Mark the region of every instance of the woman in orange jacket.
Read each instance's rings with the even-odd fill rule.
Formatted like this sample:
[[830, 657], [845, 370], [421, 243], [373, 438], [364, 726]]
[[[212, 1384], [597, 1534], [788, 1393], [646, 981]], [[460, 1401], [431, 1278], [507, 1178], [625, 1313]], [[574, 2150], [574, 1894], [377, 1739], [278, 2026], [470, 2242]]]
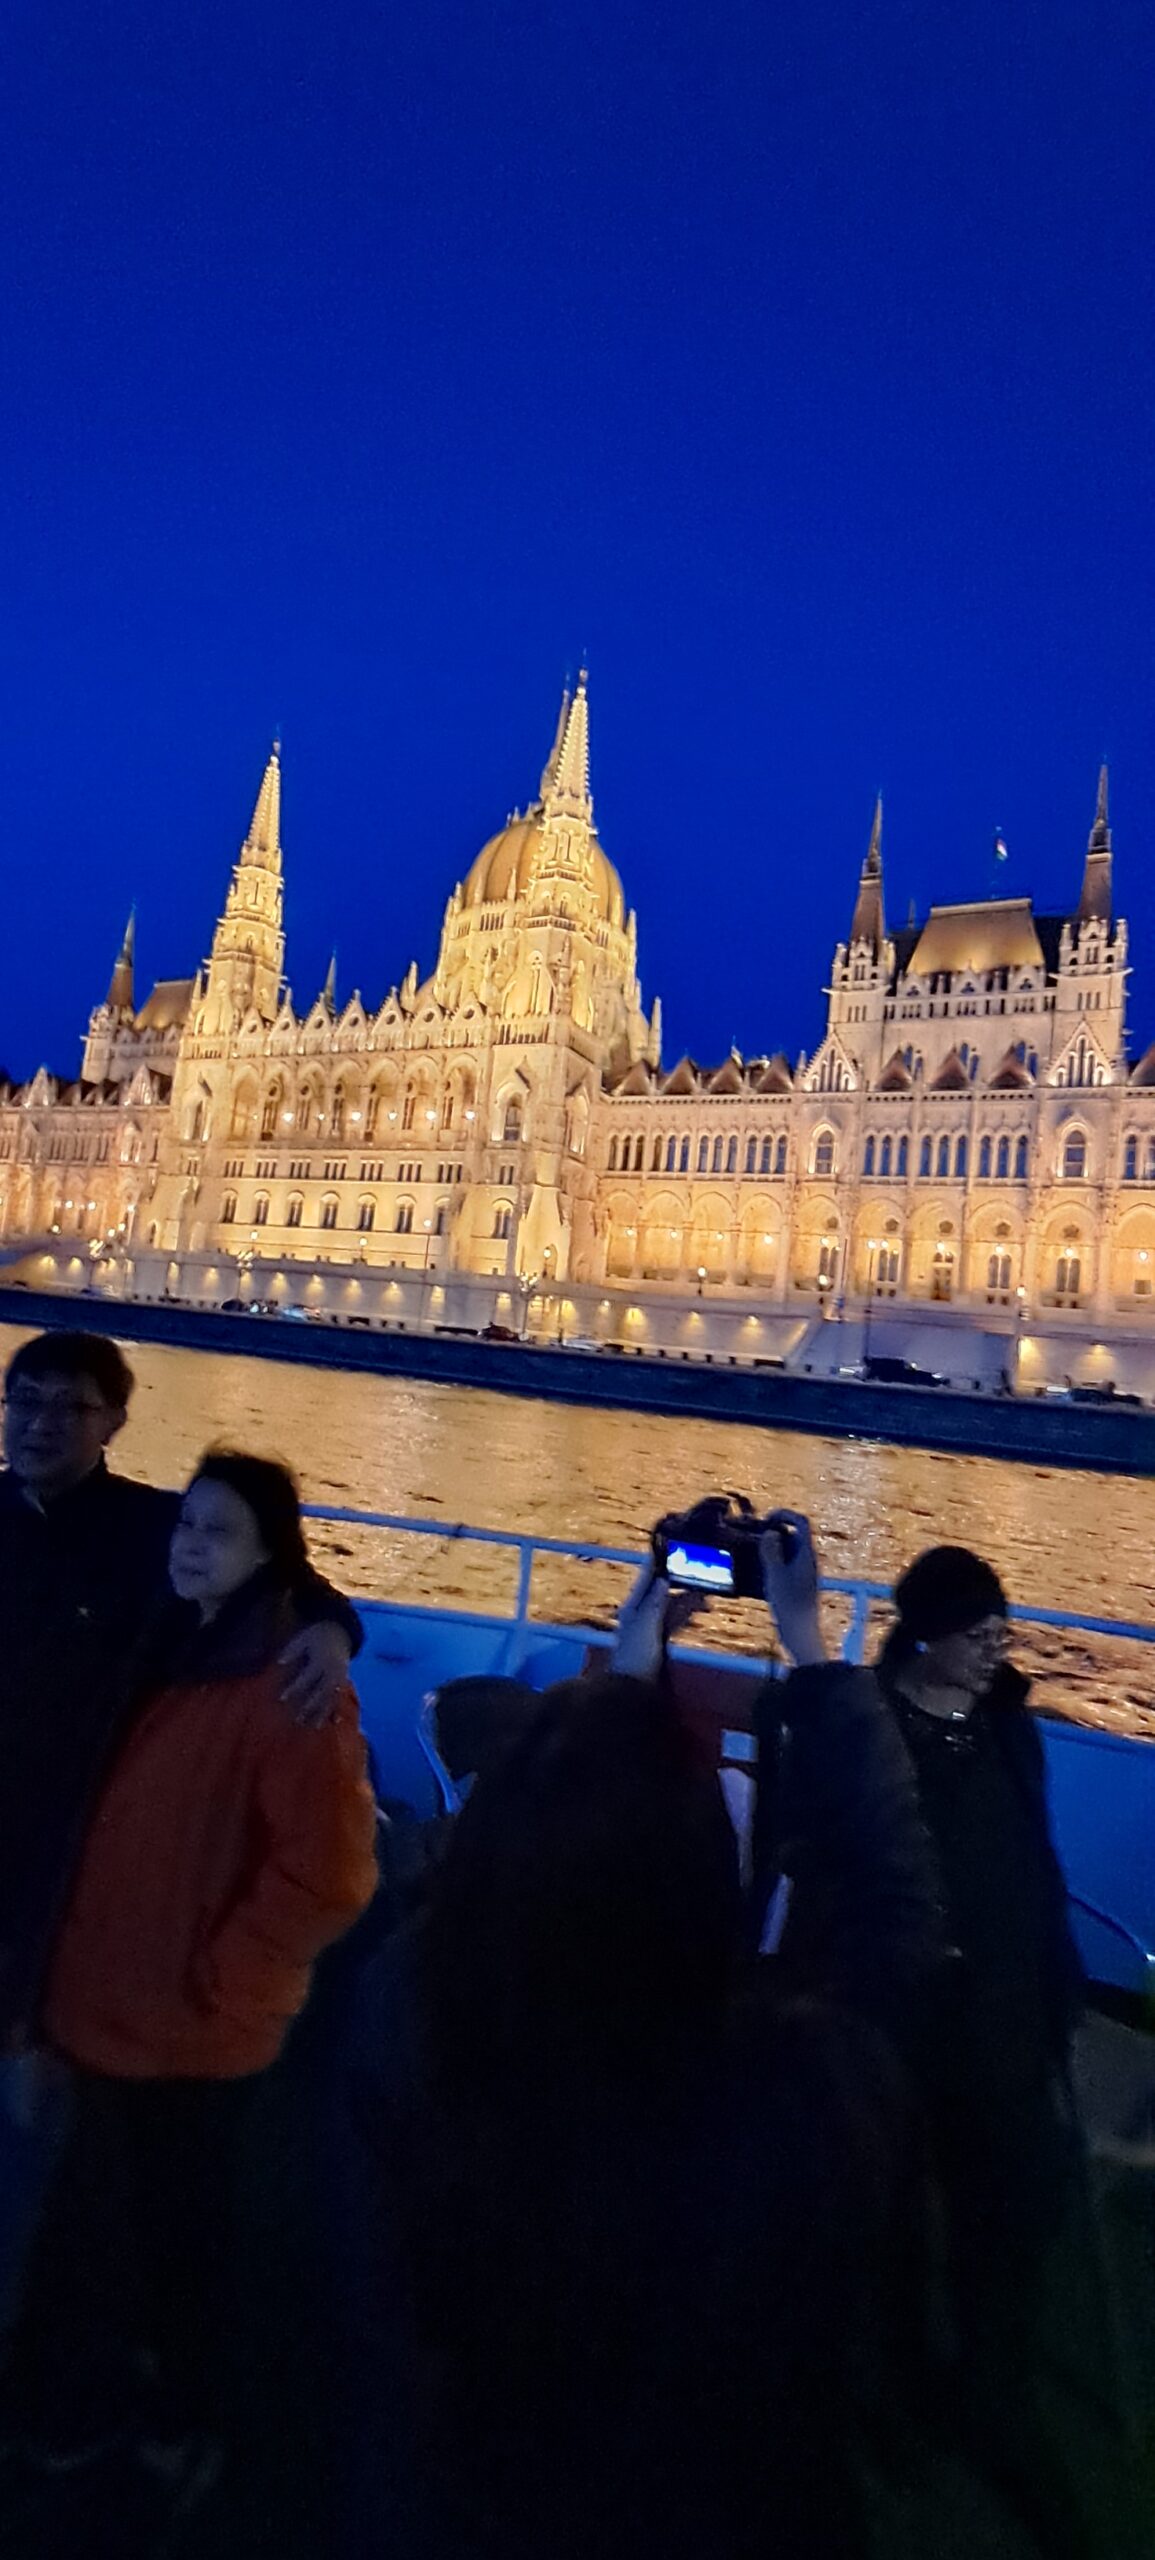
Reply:
[[285, 1717], [278, 1660], [295, 1628], [291, 1590], [305, 1557], [298, 1493], [288, 1470], [258, 1457], [220, 1451], [204, 1458], [185, 1496], [169, 1557], [175, 1603], [151, 1650], [138, 1709], [111, 1768], [81, 1853], [56, 1944], [42, 2011], [47, 2039], [76, 2069], [77, 2101], [126, 2197], [162, 2400], [150, 2457], [180, 2480], [228, 2431], [224, 2372], [238, 2179], [257, 2095], [308, 1992], [313, 1963], [369, 1903], [376, 1885], [375, 1814], [354, 1692], [346, 1687], [328, 1724], [310, 1730]]

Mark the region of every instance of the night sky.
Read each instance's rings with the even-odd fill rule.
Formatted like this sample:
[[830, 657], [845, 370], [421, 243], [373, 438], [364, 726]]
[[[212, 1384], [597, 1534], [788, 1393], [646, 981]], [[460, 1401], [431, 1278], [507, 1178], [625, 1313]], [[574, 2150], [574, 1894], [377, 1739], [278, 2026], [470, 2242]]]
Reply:
[[1011, 850], [1002, 889], [1073, 905], [1101, 757], [1111, 759], [1118, 901], [1133, 923], [1133, 1037], [1155, 1032], [1155, 671], [1153, 649], [1155, 19], [1146, 0], [915, 0], [557, 5], [554, 0], [8, 0], [0, 24], [0, 826], [9, 935], [0, 969], [0, 1062], [68, 1071], [135, 897], [142, 978], [189, 972], [205, 952], [274, 730], [283, 732], [290, 983], [303, 1006], [337, 944], [341, 987], [378, 1002], [412, 957], [431, 968], [444, 900], [484, 840], [537, 785], [565, 673], [588, 660], [598, 827], [638, 913], [643, 991], [664, 1001], [667, 1056], [816, 1045], [832, 943], [847, 929], [876, 790], [883, 789], [889, 913], [984, 893], [996, 826]]

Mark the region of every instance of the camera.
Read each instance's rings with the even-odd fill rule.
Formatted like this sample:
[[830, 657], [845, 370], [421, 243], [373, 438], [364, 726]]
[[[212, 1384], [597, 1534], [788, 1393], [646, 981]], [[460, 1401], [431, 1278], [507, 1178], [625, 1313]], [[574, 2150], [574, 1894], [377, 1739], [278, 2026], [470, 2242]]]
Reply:
[[667, 1515], [653, 1528], [652, 1543], [656, 1570], [672, 1587], [717, 1594], [757, 1598], [764, 1594], [759, 1544], [768, 1528], [777, 1528], [788, 1559], [794, 1542], [792, 1532], [781, 1523], [780, 1515], [758, 1516], [745, 1496], [733, 1494], [706, 1497], [684, 1513]]

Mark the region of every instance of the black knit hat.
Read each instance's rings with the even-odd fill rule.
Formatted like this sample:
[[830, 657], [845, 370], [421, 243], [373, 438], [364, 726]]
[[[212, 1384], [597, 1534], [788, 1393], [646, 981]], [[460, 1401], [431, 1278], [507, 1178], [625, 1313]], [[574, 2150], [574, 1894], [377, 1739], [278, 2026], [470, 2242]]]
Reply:
[[945, 1544], [922, 1553], [895, 1586], [894, 1599], [903, 1633], [924, 1644], [969, 1630], [991, 1615], [1007, 1615], [1007, 1597], [993, 1568], [970, 1550]]

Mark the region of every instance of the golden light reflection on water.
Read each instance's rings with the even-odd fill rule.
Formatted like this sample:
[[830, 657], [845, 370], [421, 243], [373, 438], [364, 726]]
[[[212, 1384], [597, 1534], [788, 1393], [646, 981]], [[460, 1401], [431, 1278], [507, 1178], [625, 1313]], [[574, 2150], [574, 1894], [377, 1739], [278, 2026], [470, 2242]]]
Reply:
[[[741, 1489], [763, 1508], [784, 1502], [814, 1518], [826, 1571], [888, 1584], [923, 1546], [946, 1539], [975, 1547], [994, 1561], [1014, 1601], [1155, 1624], [1155, 1569], [1151, 1533], [1155, 1491], [1143, 1481], [708, 1422], [610, 1411], [239, 1357], [128, 1345], [139, 1385], [116, 1463], [159, 1484], [182, 1481], [207, 1443], [222, 1437], [292, 1461], [309, 1500], [616, 1546], [644, 1546], [655, 1518], [712, 1490]], [[354, 1593], [503, 1608], [512, 1601], [515, 1565], [503, 1551], [316, 1524], [314, 1549]], [[1017, 1640], [1016, 1653], [1037, 1676], [1036, 1703], [1119, 1730], [1154, 1729], [1155, 1651], [1042, 1634]], [[545, 1559], [534, 1574], [535, 1608], [552, 1618], [603, 1617], [625, 1579], [613, 1570]], [[755, 1614], [715, 1612], [710, 1633], [757, 1650], [764, 1639]], [[0, 1327], [0, 1356], [6, 1358], [22, 1335]]]

